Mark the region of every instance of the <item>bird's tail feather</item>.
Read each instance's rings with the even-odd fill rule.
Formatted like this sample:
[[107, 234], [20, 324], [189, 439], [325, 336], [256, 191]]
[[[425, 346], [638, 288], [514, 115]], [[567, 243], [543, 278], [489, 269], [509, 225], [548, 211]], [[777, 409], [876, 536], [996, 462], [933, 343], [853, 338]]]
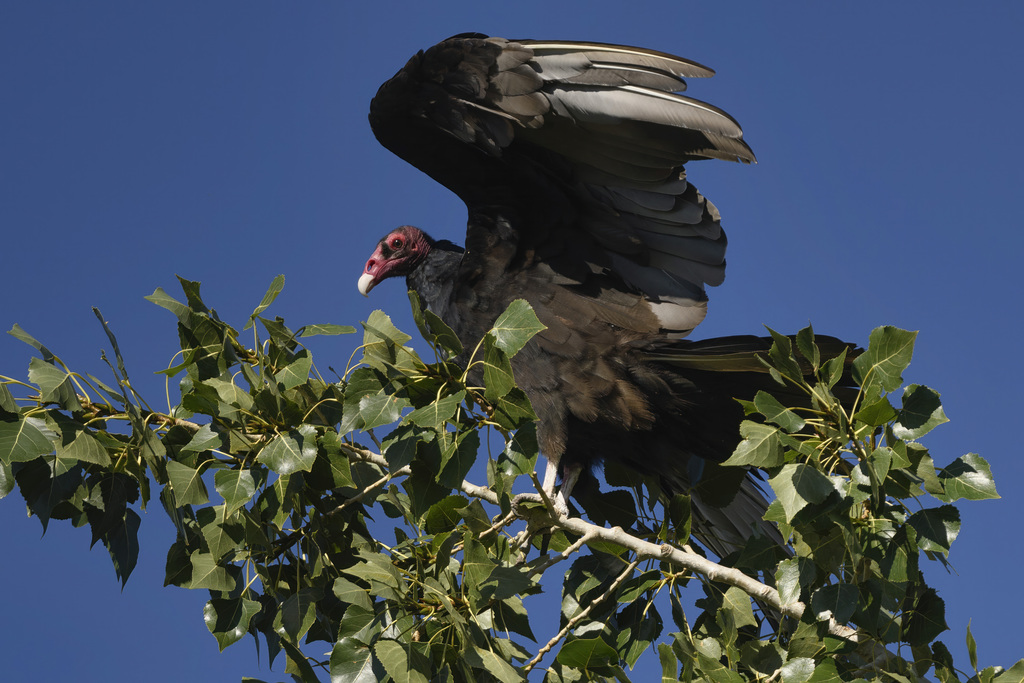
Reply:
[[769, 504], [759, 484], [750, 476], [746, 476], [732, 501], [722, 508], [705, 502], [698, 491], [694, 490], [691, 495], [691, 536], [718, 557], [723, 558], [744, 547], [748, 539], [755, 534], [764, 536], [780, 546], [785, 546], [785, 541], [775, 525], [763, 518]]

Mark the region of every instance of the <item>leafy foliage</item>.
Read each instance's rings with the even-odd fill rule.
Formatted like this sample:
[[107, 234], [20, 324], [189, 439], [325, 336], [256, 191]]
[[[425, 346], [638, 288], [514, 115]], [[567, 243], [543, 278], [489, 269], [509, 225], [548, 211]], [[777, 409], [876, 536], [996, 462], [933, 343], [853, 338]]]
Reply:
[[[655, 480], [608, 467], [609, 490], [581, 487], [576, 500], [586, 516], [559, 517], [549, 504], [515, 496], [528, 488], [538, 454], [533, 410], [512, 376], [510, 360], [542, 327], [525, 301], [514, 302], [483, 340], [462, 340], [413, 298], [414, 317], [432, 358], [425, 361], [385, 314], [376, 311], [364, 324], [359, 361], [331, 380], [322, 375], [301, 338], [356, 332], [340, 325], [310, 325], [293, 332], [282, 320], [263, 317], [284, 284], [278, 277], [243, 327], [253, 335], [251, 347], [201, 299], [198, 283], [181, 279], [184, 303], [158, 289], [149, 299], [176, 316], [182, 358], [164, 373], [177, 380], [181, 400], [161, 413], [134, 392], [114, 336], [97, 312], [113, 348], [113, 386], [71, 369], [17, 325], [10, 333], [37, 349], [25, 382], [5, 377], [0, 384], [0, 498], [17, 489], [45, 528], [54, 518], [89, 527], [93, 542], [104, 543], [120, 581], [128, 580], [138, 557], [139, 514], [156, 497], [179, 531], [167, 555], [165, 584], [210, 591], [203, 618], [221, 650], [250, 635], [298, 681], [520, 681], [546, 661], [545, 681], [624, 680], [643, 652], [655, 650], [665, 680], [915, 681], [930, 673], [944, 682], [966, 679], [937, 637], [946, 629], [943, 600], [924, 581], [921, 558], [943, 563], [961, 528], [955, 501], [998, 497], [987, 462], [973, 453], [938, 468], [919, 439], [946, 420], [937, 392], [915, 384], [900, 390], [915, 334], [889, 327], [878, 328], [852, 367], [860, 390], [843, 389], [844, 358], [823, 359], [809, 327], [791, 339], [773, 332], [775, 344], [763, 362], [778, 382], [807, 400], [785, 403], [764, 392], [747, 405], [741, 443], [727, 465], [762, 469], [777, 499], [768, 513], [792, 544], [790, 551], [755, 536], [742, 551], [713, 562], [689, 547], [690, 499], [683, 495], [664, 502]], [[561, 595], [559, 631], [540, 644], [535, 634], [556, 628], [528, 613], [523, 599], [541, 592]], [[1007, 671], [976, 671], [975, 644], [967, 632], [975, 681], [1019, 681], [1024, 660]], [[468, 371], [450, 360], [470, 349]], [[805, 381], [801, 365], [811, 364], [816, 381]], [[478, 455], [497, 441], [496, 454]]]

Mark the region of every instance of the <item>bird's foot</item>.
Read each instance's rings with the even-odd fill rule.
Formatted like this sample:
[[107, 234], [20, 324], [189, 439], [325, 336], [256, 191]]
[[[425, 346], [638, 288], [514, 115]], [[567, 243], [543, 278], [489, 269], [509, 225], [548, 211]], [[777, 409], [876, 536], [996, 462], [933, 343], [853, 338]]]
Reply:
[[531, 516], [528, 510], [529, 507], [539, 505], [557, 518], [563, 518], [569, 515], [569, 510], [567, 502], [560, 492], [550, 492], [541, 490], [541, 493], [521, 493], [513, 497], [512, 506], [513, 511], [521, 518], [525, 519]]

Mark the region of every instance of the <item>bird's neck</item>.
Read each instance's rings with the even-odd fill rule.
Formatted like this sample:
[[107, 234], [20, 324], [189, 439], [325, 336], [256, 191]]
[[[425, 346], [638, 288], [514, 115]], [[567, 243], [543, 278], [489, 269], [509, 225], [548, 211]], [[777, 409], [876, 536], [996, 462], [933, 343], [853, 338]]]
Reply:
[[443, 319], [446, 319], [457, 272], [464, 252], [462, 248], [446, 240], [441, 240], [434, 243], [425, 258], [407, 277], [407, 286], [417, 292], [424, 307], [430, 310]]

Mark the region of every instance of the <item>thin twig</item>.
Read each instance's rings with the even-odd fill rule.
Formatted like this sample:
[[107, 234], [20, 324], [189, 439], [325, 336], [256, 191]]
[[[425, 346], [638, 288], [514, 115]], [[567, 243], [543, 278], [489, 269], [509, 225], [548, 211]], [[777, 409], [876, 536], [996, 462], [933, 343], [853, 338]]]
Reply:
[[589, 605], [569, 621], [563, 629], [539, 650], [536, 656], [524, 666], [524, 671], [529, 671], [539, 662], [541, 658], [559, 642], [581, 621], [586, 618], [595, 607], [613, 595], [619, 586], [628, 578], [639, 563], [639, 560], [633, 560], [626, 568], [612, 583], [604, 593], [591, 601]]

